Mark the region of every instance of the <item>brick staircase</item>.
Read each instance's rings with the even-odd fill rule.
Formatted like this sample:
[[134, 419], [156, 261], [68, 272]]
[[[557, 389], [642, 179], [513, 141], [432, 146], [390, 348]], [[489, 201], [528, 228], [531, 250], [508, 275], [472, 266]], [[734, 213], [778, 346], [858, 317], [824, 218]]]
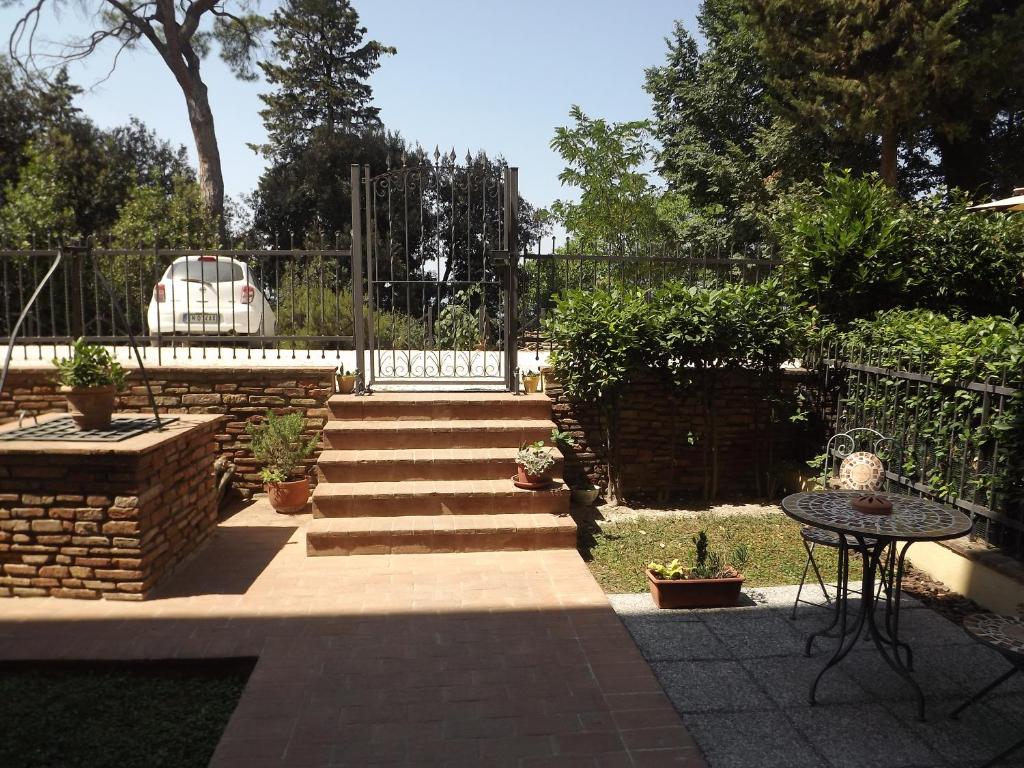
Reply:
[[[331, 415], [323, 434], [328, 448], [322, 452], [317, 465], [322, 477], [313, 494], [313, 518], [306, 531], [308, 556], [399, 553], [454, 552], [575, 548], [576, 526], [569, 514], [570, 491], [562, 486], [543, 491], [518, 490], [510, 480], [516, 472], [515, 456], [521, 442], [549, 438], [552, 427], [550, 400], [544, 395], [515, 396], [505, 393], [380, 393], [365, 397], [338, 394], [329, 400]], [[554, 475], [561, 477], [561, 456]]]

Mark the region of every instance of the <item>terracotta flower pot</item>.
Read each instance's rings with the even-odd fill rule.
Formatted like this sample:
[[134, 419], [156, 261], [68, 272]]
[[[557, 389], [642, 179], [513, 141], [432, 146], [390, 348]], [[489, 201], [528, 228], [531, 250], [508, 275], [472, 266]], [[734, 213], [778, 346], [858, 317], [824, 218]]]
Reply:
[[526, 468], [521, 465], [517, 464], [518, 477], [518, 481], [525, 485], [536, 485], [541, 486], [549, 484], [551, 481], [550, 476], [546, 473], [539, 475], [534, 475], [527, 472]]
[[698, 608], [729, 607], [737, 604], [744, 577], [713, 579], [681, 579], [675, 580], [659, 579], [648, 569], [646, 573], [651, 594], [657, 606], [664, 609], [679, 608]]
[[270, 503], [275, 510], [280, 513], [290, 514], [299, 512], [305, 508], [310, 496], [310, 483], [308, 477], [299, 480], [276, 483], [268, 483], [264, 486], [269, 496]]
[[532, 376], [523, 376], [523, 386], [526, 394], [533, 394], [537, 393], [539, 389], [540, 379], [540, 375], [534, 375]]
[[354, 375], [342, 376], [344, 375], [336, 375], [336, 378], [339, 394], [352, 394], [354, 391], [357, 377]]
[[115, 405], [116, 388], [113, 384], [101, 387], [76, 387], [60, 386], [57, 391], [65, 396], [68, 404], [68, 411], [79, 430], [103, 429], [109, 426]]

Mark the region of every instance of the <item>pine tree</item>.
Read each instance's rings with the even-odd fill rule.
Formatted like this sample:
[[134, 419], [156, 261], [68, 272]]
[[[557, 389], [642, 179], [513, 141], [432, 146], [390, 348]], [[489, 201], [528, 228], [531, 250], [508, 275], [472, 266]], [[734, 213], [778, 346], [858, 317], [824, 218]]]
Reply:
[[925, 128], [925, 110], [929, 97], [962, 81], [955, 28], [966, 7], [966, 0], [750, 0], [749, 24], [757, 31], [758, 48], [769, 68], [768, 82], [774, 93], [796, 120], [827, 127], [835, 136], [877, 136], [880, 145], [879, 169], [881, 177], [893, 187], [897, 183], [899, 148]]
[[261, 62], [260, 66], [268, 83], [275, 87], [275, 91], [260, 96], [267, 107], [260, 112], [268, 132], [269, 144], [259, 148], [265, 155], [279, 159], [292, 157], [303, 147], [310, 145], [318, 131], [330, 136], [336, 132], [359, 133], [380, 128], [379, 109], [372, 105], [372, 90], [366, 79], [379, 67], [382, 56], [396, 53], [395, 49], [373, 40], [365, 41], [366, 29], [359, 25], [359, 15], [347, 0], [287, 0], [272, 16], [274, 61]]

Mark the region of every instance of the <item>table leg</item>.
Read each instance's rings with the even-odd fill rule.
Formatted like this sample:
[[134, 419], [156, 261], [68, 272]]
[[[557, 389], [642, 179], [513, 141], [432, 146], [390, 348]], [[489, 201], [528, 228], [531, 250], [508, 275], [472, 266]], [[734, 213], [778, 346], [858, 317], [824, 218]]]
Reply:
[[[845, 537], [841, 535], [839, 551], [840, 567], [839, 576], [841, 589], [837, 597], [837, 603], [840, 607], [837, 613], [837, 620], [840, 625], [839, 641], [833, 654], [815, 679], [810, 689], [809, 700], [811, 705], [816, 704], [816, 690], [825, 673], [841, 661], [857, 643], [862, 633], [867, 615], [866, 608], [867, 603], [862, 598], [860, 611], [853, 623], [852, 629], [848, 630], [848, 587], [849, 545]], [[864, 553], [865, 564], [862, 580], [862, 590], [872, 588], [874, 579], [873, 572], [868, 565], [869, 553], [864, 546], [864, 542], [860, 540], [858, 549]], [[807, 643], [807, 656], [815, 636], [823, 635], [826, 630], [810, 636]]]
[[[874, 590], [874, 580], [884, 545], [881, 541], [865, 558], [865, 591], [862, 597], [863, 610], [866, 614], [868, 632], [877, 649], [890, 668], [898, 674], [912, 689], [918, 704], [919, 718], [923, 721], [925, 717], [925, 702], [923, 692], [911, 674], [912, 664], [912, 653], [909, 645], [899, 640], [899, 623], [901, 584], [905, 561], [905, 555], [911, 543], [906, 543], [900, 548], [896, 558], [895, 572], [892, 577], [892, 589], [886, 601], [885, 614], [885, 635], [879, 627], [876, 618], [875, 603], [878, 599]], [[907, 662], [902, 661], [899, 652], [901, 648], [905, 651]], [[892, 646], [891, 655], [886, 646]]]

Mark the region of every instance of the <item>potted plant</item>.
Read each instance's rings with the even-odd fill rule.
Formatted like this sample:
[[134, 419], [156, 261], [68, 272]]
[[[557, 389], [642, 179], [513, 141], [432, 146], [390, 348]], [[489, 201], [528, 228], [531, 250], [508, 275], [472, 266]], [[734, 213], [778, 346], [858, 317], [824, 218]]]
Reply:
[[349, 371], [343, 366], [338, 366], [336, 373], [337, 390], [341, 394], [352, 394], [355, 389], [357, 375], [355, 372]]
[[52, 360], [58, 370], [59, 392], [66, 397], [69, 412], [79, 430], [103, 429], [110, 424], [117, 391], [124, 385], [125, 372], [122, 366], [113, 359], [105, 348], [88, 344], [80, 337], [73, 345], [71, 357]]
[[307, 439], [304, 434], [306, 424], [304, 415], [300, 411], [278, 416], [268, 410], [262, 424], [248, 423], [247, 432], [252, 438], [250, 449], [254, 457], [264, 465], [259, 473], [274, 509], [281, 513], [294, 513], [302, 510], [308, 501], [310, 493], [310, 483], [305, 471], [300, 479], [290, 479], [299, 471], [305, 459], [313, 454], [319, 441], [319, 432]]
[[659, 608], [705, 608], [734, 606], [738, 600], [744, 577], [741, 572], [748, 562], [748, 551], [745, 545], [736, 546], [728, 563], [719, 553], [709, 551], [707, 532], [702, 530], [692, 539], [695, 546], [695, 566], [687, 568], [676, 559], [666, 564], [656, 561], [649, 564], [646, 573], [652, 597]]
[[599, 494], [599, 489], [591, 484], [587, 484], [572, 488], [572, 499], [573, 503], [582, 506], [592, 506], [596, 501]]
[[529, 370], [522, 374], [523, 387], [526, 394], [534, 394], [538, 392], [540, 383], [540, 375], [532, 370]]
[[515, 484], [520, 488], [535, 489], [546, 487], [551, 483], [550, 470], [557, 461], [543, 440], [532, 443], [522, 443], [516, 457], [516, 461], [518, 473]]

